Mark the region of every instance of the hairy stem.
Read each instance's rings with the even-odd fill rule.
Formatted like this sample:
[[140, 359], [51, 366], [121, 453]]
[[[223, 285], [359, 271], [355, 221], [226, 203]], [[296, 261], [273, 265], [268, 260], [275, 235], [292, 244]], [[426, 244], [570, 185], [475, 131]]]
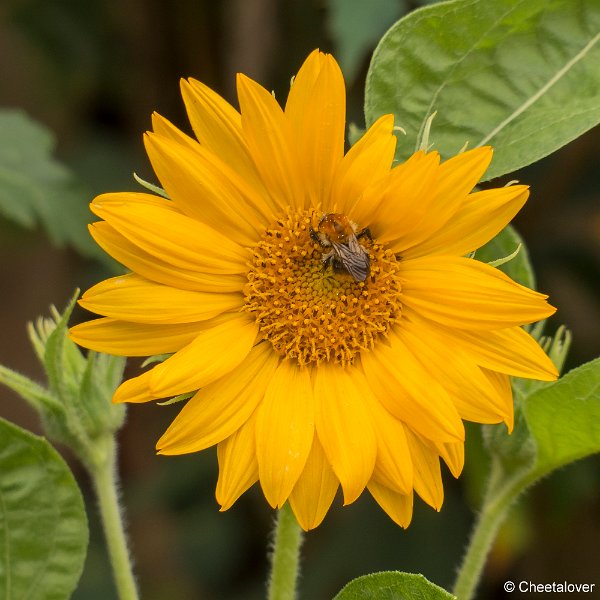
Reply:
[[109, 443], [109, 450], [104, 460], [98, 462], [96, 466], [90, 468], [91, 474], [99, 505], [101, 517], [111, 565], [115, 582], [120, 600], [138, 600], [138, 593], [132, 570], [131, 558], [128, 550], [121, 510], [118, 497], [118, 478], [116, 468], [116, 446], [113, 438]]
[[296, 588], [300, 549], [303, 537], [301, 530], [290, 507], [287, 503], [278, 512], [276, 525], [273, 551], [271, 559], [272, 563], [268, 594], [268, 600], [293, 600], [296, 596]]

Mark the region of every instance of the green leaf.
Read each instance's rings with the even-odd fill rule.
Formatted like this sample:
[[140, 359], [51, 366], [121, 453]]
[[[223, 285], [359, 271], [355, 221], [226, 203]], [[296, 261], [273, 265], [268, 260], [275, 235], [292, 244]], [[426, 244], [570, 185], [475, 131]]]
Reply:
[[3, 550], [0, 565], [0, 597], [6, 600], [66, 600], [74, 590], [83, 568], [88, 540], [87, 520], [80, 491], [67, 465], [47, 441], [0, 419], [0, 546]]
[[431, 583], [422, 575], [391, 571], [366, 575], [353, 580], [349, 583], [335, 596], [334, 600], [455, 600], [455, 597], [439, 587]]
[[572, 370], [558, 381], [535, 392], [524, 402], [523, 411], [531, 435], [537, 447], [535, 466], [535, 473], [539, 476], [579, 459], [600, 452], [600, 358]]
[[427, 118], [437, 110], [430, 138], [445, 159], [454, 155], [468, 142], [470, 148], [490, 143], [495, 149], [494, 161], [484, 177], [488, 179], [519, 169], [553, 152], [600, 122], [600, 1], [591, 0], [455, 0], [419, 9], [396, 23], [386, 34], [376, 49], [370, 67], [366, 85], [365, 112], [368, 126], [382, 114], [395, 113], [397, 124], [406, 130], [407, 136], [399, 136], [398, 159], [406, 159], [417, 146]]
[[482, 262], [490, 263], [510, 255], [521, 245], [520, 251], [514, 258], [497, 267], [516, 281], [527, 287], [534, 289], [536, 284], [534, 272], [530, 262], [528, 250], [523, 240], [513, 227], [509, 225], [490, 241], [475, 252], [475, 258]]
[[336, 54], [347, 81], [351, 81], [355, 78], [367, 51], [371, 49], [392, 23], [398, 19], [406, 10], [405, 1], [375, 0], [329, 0], [328, 23], [331, 34], [336, 46]]
[[89, 194], [68, 170], [52, 157], [54, 145], [53, 137], [47, 129], [33, 121], [22, 112], [14, 110], [2, 110], [0, 114], [0, 214], [26, 228], [32, 228], [38, 224], [42, 225], [53, 242], [59, 246], [70, 245], [84, 255], [103, 258], [103, 253], [91, 240], [86, 227], [91, 217], [88, 208]]
[[562, 466], [600, 451], [600, 358], [571, 371], [554, 383], [538, 383], [533, 386], [518, 386], [518, 400], [513, 434], [509, 436], [502, 427], [488, 426], [483, 429], [486, 446], [500, 470], [494, 484], [498, 490], [511, 482], [518, 482], [514, 489], [515, 496], [541, 477]]

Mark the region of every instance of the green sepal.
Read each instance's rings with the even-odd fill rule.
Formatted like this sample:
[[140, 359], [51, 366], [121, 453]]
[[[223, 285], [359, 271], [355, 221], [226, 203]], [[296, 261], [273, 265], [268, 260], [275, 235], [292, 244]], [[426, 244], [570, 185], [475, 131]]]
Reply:
[[184, 393], [171, 398], [165, 401], [155, 403], [161, 406], [165, 406], [178, 403], [184, 401], [188, 400], [196, 394], [196, 390], [192, 392]]
[[[492, 263], [503, 257], [511, 257], [510, 260], [501, 262], [496, 266], [517, 282], [534, 290], [536, 284], [534, 271], [530, 261], [529, 254], [527, 247], [523, 240], [512, 225], [507, 225], [502, 231], [486, 244], [477, 250], [474, 255], [474, 259], [488, 263]], [[517, 254], [513, 256], [515, 248], [520, 248]]]
[[62, 314], [52, 307], [50, 318], [38, 318], [36, 323], [29, 326], [29, 334], [36, 354], [42, 363], [48, 380], [48, 388], [45, 389], [21, 375], [15, 373], [4, 367], [0, 367], [0, 381], [22, 395], [38, 413], [48, 437], [52, 440], [68, 446], [86, 466], [90, 467], [105, 460], [107, 449], [115, 432], [122, 426], [125, 416], [125, 405], [113, 404], [111, 400], [115, 390], [121, 380], [125, 363], [125, 358], [90, 352], [85, 356], [68, 335], [68, 322], [80, 291], [76, 291]]

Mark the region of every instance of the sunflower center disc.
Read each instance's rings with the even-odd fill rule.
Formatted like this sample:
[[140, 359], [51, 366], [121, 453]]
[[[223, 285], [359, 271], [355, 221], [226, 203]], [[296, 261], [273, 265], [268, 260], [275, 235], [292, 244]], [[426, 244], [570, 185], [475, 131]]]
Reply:
[[359, 240], [370, 254], [370, 274], [364, 282], [355, 281], [346, 271], [323, 268], [322, 257], [326, 250], [310, 238], [310, 226], [319, 220], [314, 211], [305, 211], [276, 221], [254, 249], [253, 261], [245, 288], [245, 310], [254, 314], [263, 335], [280, 355], [297, 360], [300, 365], [317, 364], [327, 361], [344, 365], [350, 364], [359, 352], [373, 347], [376, 338], [387, 333], [392, 324], [399, 320], [401, 316], [399, 263], [392, 251], [366, 238]]

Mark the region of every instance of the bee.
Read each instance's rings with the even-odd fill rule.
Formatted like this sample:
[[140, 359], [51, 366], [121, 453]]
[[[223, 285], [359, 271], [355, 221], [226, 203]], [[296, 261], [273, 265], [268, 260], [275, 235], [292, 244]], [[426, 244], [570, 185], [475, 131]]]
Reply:
[[336, 213], [328, 213], [321, 217], [316, 232], [311, 225], [309, 230], [311, 238], [323, 248], [329, 248], [329, 251], [323, 254], [322, 259], [324, 269], [331, 265], [335, 271], [345, 270], [357, 281], [365, 281], [370, 271], [370, 265], [369, 252], [357, 241], [363, 237], [372, 238], [367, 227], [357, 233], [357, 225], [342, 214]]

